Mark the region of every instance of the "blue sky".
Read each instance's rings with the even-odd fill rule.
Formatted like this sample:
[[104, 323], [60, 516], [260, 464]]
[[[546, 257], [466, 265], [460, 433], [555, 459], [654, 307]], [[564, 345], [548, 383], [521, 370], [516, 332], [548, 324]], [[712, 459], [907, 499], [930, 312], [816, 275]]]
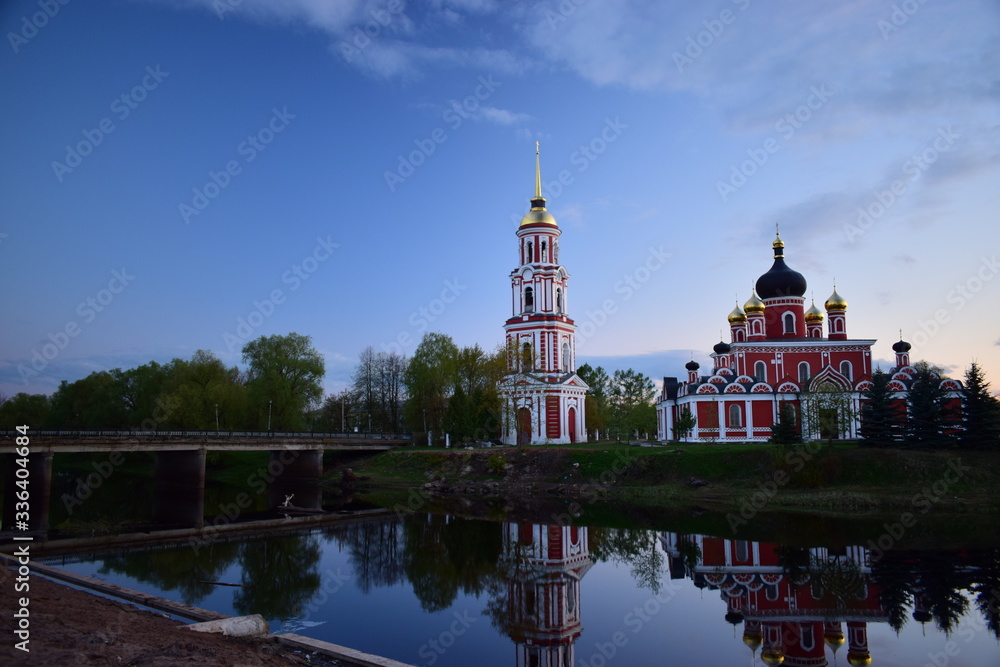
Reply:
[[239, 363], [241, 343], [264, 334], [306, 333], [326, 358], [328, 391], [346, 387], [358, 353], [367, 346], [411, 354], [424, 331], [447, 332], [461, 345], [497, 346], [509, 308], [509, 273], [516, 263], [515, 227], [533, 191], [534, 142], [540, 140], [546, 195], [562, 230], [561, 260], [572, 275], [567, 307], [581, 328], [578, 361], [640, 370], [653, 378], [680, 374], [691, 355], [705, 365], [735, 300], [746, 301], [752, 281], [770, 267], [774, 224], [779, 223], [789, 265], [803, 273], [820, 305], [835, 287], [849, 301], [848, 336], [877, 339], [875, 356], [889, 366], [899, 330], [914, 346], [913, 357], [939, 364], [958, 377], [976, 359], [1000, 387], [1000, 232], [1000, 5], [995, 2], [856, 1], [820, 3], [742, 0], [703, 3], [573, 0], [559, 2], [296, 0], [124, 0], [97, 2], [40, 0], [3, 4], [0, 73], [5, 95], [0, 229], [4, 325], [0, 330], [0, 393], [51, 392], [63, 379], [211, 350], [229, 364]]

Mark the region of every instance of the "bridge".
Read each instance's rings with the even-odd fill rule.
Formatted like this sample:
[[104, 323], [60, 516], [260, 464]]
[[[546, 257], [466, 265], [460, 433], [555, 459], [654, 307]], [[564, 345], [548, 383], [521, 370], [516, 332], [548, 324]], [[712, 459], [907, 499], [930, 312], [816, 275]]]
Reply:
[[305, 509], [321, 510], [322, 494], [318, 485], [323, 473], [323, 451], [379, 452], [411, 443], [411, 437], [403, 434], [340, 433], [246, 431], [28, 430], [27, 457], [17, 444], [18, 431], [0, 431], [0, 454], [5, 457], [3, 531], [14, 525], [18, 479], [30, 479], [30, 531], [47, 530], [52, 492], [52, 460], [56, 454], [81, 452], [109, 454], [106, 460], [94, 465], [94, 472], [87, 475], [85, 482], [88, 488], [98, 489], [124, 461], [123, 453], [153, 452], [153, 523], [174, 526], [200, 526], [204, 519], [204, 494], [206, 454], [210, 451], [266, 451], [270, 453], [269, 461], [253, 478], [267, 489], [272, 508], [289, 489], [296, 491], [296, 504]]

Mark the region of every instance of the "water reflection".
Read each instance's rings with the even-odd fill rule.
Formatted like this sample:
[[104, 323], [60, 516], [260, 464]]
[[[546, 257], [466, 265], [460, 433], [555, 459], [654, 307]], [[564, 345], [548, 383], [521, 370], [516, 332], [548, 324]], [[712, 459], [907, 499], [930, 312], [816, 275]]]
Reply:
[[[929, 654], [907, 653], [887, 629], [911, 638], [942, 631], [937, 648], [969, 631], [1000, 639], [1000, 549], [892, 551], [875, 560], [864, 546], [802, 548], [687, 533], [468, 520], [445, 515], [412, 515], [407, 517], [338, 525], [311, 531], [215, 544], [197, 553], [187, 548], [117, 555], [102, 559], [100, 573], [119, 573], [159, 588], [165, 596], [238, 614], [258, 613], [287, 628], [310, 627], [306, 634], [412, 662], [432, 655], [436, 665], [488, 664], [551, 667], [606, 664], [601, 651], [620, 650], [615, 664], [645, 664], [661, 651], [710, 641], [713, 654], [744, 655], [750, 664], [822, 667], [829, 664], [908, 664]], [[473, 625], [466, 637], [450, 637], [442, 630], [457, 617], [475, 620], [479, 613], [491, 623]], [[447, 651], [419, 652], [441, 637], [456, 644]], [[242, 583], [240, 588], [223, 590], [206, 583], [224, 578]], [[388, 625], [397, 629], [391, 638], [372, 629]], [[971, 651], [948, 664], [973, 664]], [[982, 648], [995, 663], [1000, 649], [994, 646]], [[877, 629], [882, 641], [869, 643], [869, 633]], [[487, 648], [499, 657], [477, 660]], [[733, 626], [732, 640], [720, 628]], [[627, 639], [612, 647], [616, 634]], [[323, 583], [336, 573], [336, 585]], [[887, 645], [900, 654], [885, 655]], [[642, 617], [642, 608], [657, 618]]]

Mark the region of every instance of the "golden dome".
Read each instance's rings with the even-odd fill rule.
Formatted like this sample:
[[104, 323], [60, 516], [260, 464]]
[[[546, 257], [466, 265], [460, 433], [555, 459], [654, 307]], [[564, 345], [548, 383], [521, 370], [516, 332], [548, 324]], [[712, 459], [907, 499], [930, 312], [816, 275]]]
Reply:
[[755, 652], [762, 644], [763, 640], [762, 635], [758, 632], [745, 632], [743, 636], [743, 643]]
[[540, 164], [539, 145], [536, 141], [536, 162], [535, 191], [534, 196], [531, 200], [531, 208], [527, 214], [522, 218], [520, 225], [522, 227], [534, 224], [545, 224], [557, 226], [555, 218], [547, 211], [545, 206], [546, 200], [542, 195], [542, 189], [540, 171]]
[[732, 312], [728, 315], [727, 319], [730, 324], [745, 323], [747, 319], [745, 314], [737, 302]]
[[825, 308], [828, 312], [832, 310], [838, 311], [842, 311], [846, 310], [848, 305], [845, 299], [837, 293], [835, 286], [832, 294], [825, 303]]
[[871, 664], [872, 660], [869, 653], [858, 653], [850, 652], [847, 658], [849, 664], [855, 666], [866, 666]]
[[754, 290], [751, 297], [744, 305], [744, 311], [748, 314], [764, 313], [765, 305], [758, 297], [755, 290]]
[[824, 640], [826, 644], [834, 648], [841, 646], [845, 643], [845, 638], [843, 632], [827, 632], [824, 636]]
[[785, 658], [780, 650], [766, 650], [761, 653], [761, 661], [767, 665], [780, 665], [784, 662]]
[[813, 302], [810, 308], [805, 313], [804, 318], [806, 322], [815, 323], [819, 323], [823, 322], [825, 315]]

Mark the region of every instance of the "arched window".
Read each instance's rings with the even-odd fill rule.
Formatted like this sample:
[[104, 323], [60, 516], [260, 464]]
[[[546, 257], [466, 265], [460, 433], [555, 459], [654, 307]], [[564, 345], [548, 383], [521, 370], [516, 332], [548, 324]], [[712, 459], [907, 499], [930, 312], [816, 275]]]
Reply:
[[849, 361], [841, 361], [840, 368], [840, 372], [843, 376], [849, 380], [852, 380], [852, 367]]
[[757, 361], [754, 366], [754, 376], [757, 381], [762, 382], [766, 382], [767, 380], [766, 364], [762, 361]]
[[540, 245], [541, 255], [541, 261], [546, 262], [548, 261], [547, 254], [547, 245], [545, 241], [541, 241]]
[[521, 370], [526, 372], [532, 370], [533, 366], [531, 343], [525, 342], [522, 347], [521, 360]]
[[784, 334], [795, 334], [795, 319], [793, 313], [787, 313], [783, 316], [784, 330]]
[[524, 293], [524, 310], [527, 312], [533, 312], [533, 289], [530, 287], [526, 287]]
[[533, 260], [533, 245], [530, 240], [527, 244], [527, 256], [526, 263], [531, 263]]
[[798, 377], [800, 385], [804, 385], [808, 380], [810, 376], [810, 368], [808, 362], [800, 362], [798, 366]]
[[739, 405], [734, 404], [729, 406], [728, 417], [729, 415], [728, 426], [732, 428], [738, 428], [742, 426], [742, 420], [741, 418], [742, 414]]
[[743, 342], [745, 339], [745, 330], [741, 329], [736, 330], [735, 338], [735, 342]]
[[752, 324], [752, 329], [751, 333], [754, 335], [762, 334], [761, 326], [761, 322], [758, 320], [754, 320]]
[[568, 343], [564, 342], [562, 346], [562, 368], [563, 372], [569, 372], [570, 368], [570, 348]]
[[562, 292], [561, 288], [557, 288], [556, 293], [556, 310], [558, 314], [562, 314], [563, 310], [562, 296]]

